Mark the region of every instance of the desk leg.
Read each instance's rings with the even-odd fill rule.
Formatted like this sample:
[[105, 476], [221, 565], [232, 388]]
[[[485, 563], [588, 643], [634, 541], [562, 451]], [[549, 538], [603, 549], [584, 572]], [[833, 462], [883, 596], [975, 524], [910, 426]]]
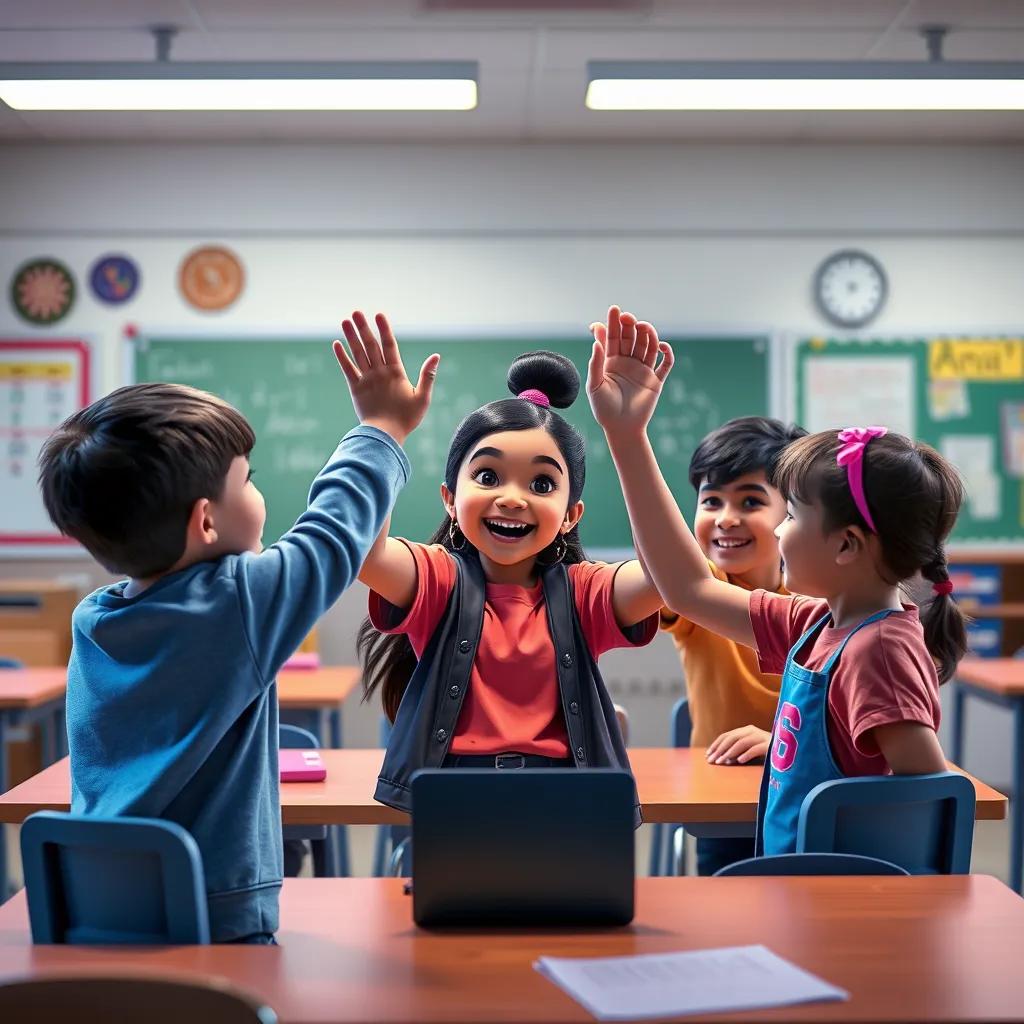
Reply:
[[959, 682], [954, 679], [953, 684], [953, 701], [951, 721], [951, 745], [950, 760], [955, 764], [962, 767], [964, 708], [966, 693], [965, 687]]
[[1022, 893], [1022, 861], [1024, 861], [1024, 699], [1015, 701], [1013, 712], [1013, 726], [1014, 732], [1011, 748], [1013, 760], [1012, 790], [1010, 797], [1011, 829], [1010, 848], [1010, 885], [1017, 893]]
[[331, 746], [335, 749], [342, 749], [342, 711], [340, 706], [332, 709], [330, 715], [330, 726]]

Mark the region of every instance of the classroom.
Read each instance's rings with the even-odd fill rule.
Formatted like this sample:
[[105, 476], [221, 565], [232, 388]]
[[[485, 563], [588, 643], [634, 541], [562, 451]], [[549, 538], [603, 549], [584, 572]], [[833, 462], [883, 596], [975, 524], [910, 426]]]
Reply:
[[49, 1020], [430, 1021], [640, 1019], [1024, 1020], [1024, 277], [1024, 4], [1015, 0], [763, 0], [234, 0], [39, 0], [0, 11], [0, 579], [0, 1021]]

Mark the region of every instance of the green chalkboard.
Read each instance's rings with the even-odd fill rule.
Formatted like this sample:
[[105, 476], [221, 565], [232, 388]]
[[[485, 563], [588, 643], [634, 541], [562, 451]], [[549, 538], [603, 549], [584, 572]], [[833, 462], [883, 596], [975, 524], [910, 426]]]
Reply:
[[[806, 338], [796, 344], [796, 419], [811, 431], [874, 423], [907, 432], [952, 458], [966, 479], [967, 497], [951, 539], [958, 542], [1019, 543], [1024, 535], [1021, 480], [1011, 472], [1004, 416], [1024, 403], [1024, 342], [1019, 339], [987, 339], [979, 342], [944, 338], [851, 339]], [[941, 357], [933, 369], [929, 354]]]
[[[185, 383], [214, 392], [238, 407], [250, 420], [258, 438], [251, 462], [268, 505], [267, 544], [280, 536], [304, 509], [310, 482], [355, 418], [345, 383], [331, 351], [329, 338], [201, 338], [152, 336], [135, 341], [134, 379]], [[507, 368], [518, 353], [543, 347], [566, 354], [585, 378], [591, 343], [587, 338], [523, 337], [479, 340], [421, 339], [400, 341], [407, 370], [414, 376], [425, 357], [436, 350], [443, 356], [431, 406], [423, 423], [406, 444], [414, 475], [398, 499], [391, 532], [423, 540], [440, 524], [444, 514], [438, 491], [451, 437], [461, 417], [484, 403], [509, 396], [505, 383]], [[677, 361], [652, 425], [651, 436], [666, 476], [687, 511], [694, 502], [685, 473], [693, 448], [704, 434], [734, 416], [768, 413], [768, 339], [748, 336], [672, 339]], [[565, 415], [587, 438], [587, 479], [581, 535], [587, 549], [598, 552], [631, 547], [628, 522], [617, 479], [602, 432], [593, 419], [582, 386], [580, 396]]]

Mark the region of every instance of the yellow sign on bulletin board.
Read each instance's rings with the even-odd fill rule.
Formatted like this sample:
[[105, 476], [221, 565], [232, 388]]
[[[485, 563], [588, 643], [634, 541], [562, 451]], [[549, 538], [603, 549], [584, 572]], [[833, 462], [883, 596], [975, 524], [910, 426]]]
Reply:
[[933, 379], [957, 379], [973, 381], [1003, 381], [1024, 380], [1024, 340], [1020, 339], [936, 339], [929, 342], [929, 376]]

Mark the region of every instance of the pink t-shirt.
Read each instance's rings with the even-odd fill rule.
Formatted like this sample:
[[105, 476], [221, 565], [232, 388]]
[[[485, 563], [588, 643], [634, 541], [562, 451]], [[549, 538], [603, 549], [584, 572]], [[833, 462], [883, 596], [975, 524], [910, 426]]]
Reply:
[[[568, 738], [561, 705], [554, 653], [541, 582], [532, 587], [487, 583], [482, 634], [450, 750], [452, 754], [494, 754], [509, 751], [559, 758], [569, 757]], [[454, 559], [444, 547], [403, 541], [415, 556], [419, 582], [413, 603], [404, 616], [375, 592], [370, 592], [369, 613], [372, 624], [381, 632], [406, 633], [418, 659], [422, 655], [442, 617], [457, 577]], [[647, 645], [658, 632], [657, 612], [624, 632], [616, 622], [612, 602], [612, 582], [620, 565], [586, 562], [568, 566], [575, 607], [588, 648], [595, 659], [612, 648]]]
[[[903, 608], [856, 631], [843, 651], [833, 671], [828, 693], [828, 735], [836, 762], [847, 776], [888, 774], [890, 769], [869, 731], [878, 726], [901, 722], [918, 722], [937, 731], [940, 719], [939, 683], [935, 667], [926, 647], [916, 606], [904, 604]], [[750, 613], [761, 670], [770, 673], [783, 673], [789, 651], [802, 635], [829, 611], [827, 601], [802, 597], [786, 597], [758, 590], [751, 594]], [[854, 627], [835, 629], [826, 624], [797, 660], [809, 670], [819, 670]]]

